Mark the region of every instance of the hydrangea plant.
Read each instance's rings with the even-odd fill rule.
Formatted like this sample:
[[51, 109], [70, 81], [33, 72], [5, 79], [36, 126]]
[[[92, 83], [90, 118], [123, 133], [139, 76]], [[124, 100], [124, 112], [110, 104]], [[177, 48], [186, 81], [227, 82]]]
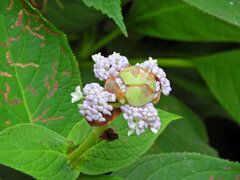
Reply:
[[161, 124], [157, 110], [153, 107], [159, 102], [161, 93], [168, 96], [171, 91], [170, 83], [166, 76], [165, 72], [159, 66], [158, 68], [157, 60], [154, 60], [150, 57], [147, 61], [133, 65], [129, 64], [128, 59], [115, 52], [107, 57], [102, 56], [100, 53], [91, 56], [95, 63], [94, 66], [94, 73], [96, 78], [105, 82], [105, 86], [101, 87], [98, 83], [91, 83], [86, 85], [83, 89], [83, 95], [80, 90], [80, 86], [77, 86], [75, 92], [71, 93], [73, 103], [82, 99], [83, 97], [83, 103], [78, 105], [79, 113], [84, 116], [91, 126], [99, 126], [104, 127], [109, 125], [120, 113], [122, 110], [124, 119], [127, 120], [129, 128], [128, 136], [135, 132], [139, 135], [145, 132], [145, 129], [150, 129], [153, 133], [157, 133], [159, 131]]

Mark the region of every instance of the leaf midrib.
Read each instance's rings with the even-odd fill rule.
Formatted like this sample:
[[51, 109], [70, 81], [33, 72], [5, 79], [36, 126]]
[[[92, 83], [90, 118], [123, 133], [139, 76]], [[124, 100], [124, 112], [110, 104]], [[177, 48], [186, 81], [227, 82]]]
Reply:
[[[27, 111], [28, 118], [30, 123], [32, 123], [32, 118], [29, 108], [28, 103], [27, 103], [23, 88], [21, 83], [20, 82], [19, 76], [18, 73], [17, 68], [13, 65], [14, 70], [16, 75], [16, 79], [20, 88], [20, 91], [23, 98], [23, 103], [25, 107], [26, 113]], [[5, 24], [3, 23], [3, 32], [5, 36], [5, 42], [7, 42], [7, 37]], [[8, 50], [12, 61], [15, 62], [12, 55], [10, 48], [7, 45], [7, 48]], [[1, 14], [2, 23], [3, 21], [4, 23], [4, 18]]]

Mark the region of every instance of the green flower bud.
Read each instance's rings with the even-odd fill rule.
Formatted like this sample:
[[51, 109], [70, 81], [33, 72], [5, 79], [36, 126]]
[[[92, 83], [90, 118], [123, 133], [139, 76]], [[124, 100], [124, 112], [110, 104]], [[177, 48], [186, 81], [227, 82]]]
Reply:
[[152, 101], [154, 96], [154, 94], [156, 87], [156, 82], [155, 78], [153, 74], [147, 70], [140, 67], [132, 66], [126, 68], [119, 73], [119, 76], [122, 80], [128, 87], [128, 88], [125, 94], [127, 100], [130, 105], [135, 106], [137, 107], [142, 106]]

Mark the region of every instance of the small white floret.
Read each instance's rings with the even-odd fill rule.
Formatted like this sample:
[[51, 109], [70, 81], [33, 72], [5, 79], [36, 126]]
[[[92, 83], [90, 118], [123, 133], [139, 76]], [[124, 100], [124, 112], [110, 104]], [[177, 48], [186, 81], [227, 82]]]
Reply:
[[74, 102], [81, 100], [83, 96], [82, 92], [81, 91], [80, 86], [77, 86], [75, 90], [75, 92], [71, 93], [72, 98], [71, 101], [72, 103], [76, 103]]

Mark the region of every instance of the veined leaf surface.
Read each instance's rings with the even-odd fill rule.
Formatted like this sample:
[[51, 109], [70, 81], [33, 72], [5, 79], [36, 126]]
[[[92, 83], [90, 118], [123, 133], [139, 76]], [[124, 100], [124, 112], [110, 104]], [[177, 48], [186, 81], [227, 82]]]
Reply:
[[75, 90], [75, 86], [80, 85], [80, 77], [77, 64], [67, 43], [66, 37], [49, 23], [45, 21], [39, 13], [31, 8], [25, 1], [13, 0], [6, 0], [0, 2], [0, 83], [0, 130], [4, 129], [17, 124], [26, 123], [32, 123], [41, 125], [66, 136], [75, 123], [79, 121], [79, 115], [77, 112], [77, 107], [71, 103], [71, 98], [70, 93]]

